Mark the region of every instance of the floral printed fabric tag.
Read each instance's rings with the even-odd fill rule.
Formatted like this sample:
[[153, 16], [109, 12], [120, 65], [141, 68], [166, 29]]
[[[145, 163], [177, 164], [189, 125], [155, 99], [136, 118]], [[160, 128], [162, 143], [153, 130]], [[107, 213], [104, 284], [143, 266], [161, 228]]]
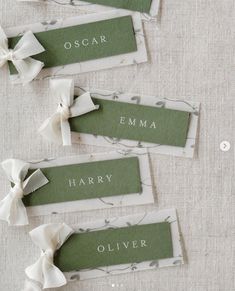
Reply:
[[[46, 51], [33, 57], [44, 63], [44, 68], [35, 79], [43, 79], [52, 76], [65, 75], [69, 75], [109, 68], [145, 62], [147, 61], [147, 56], [144, 37], [140, 15], [137, 13], [133, 13], [119, 10], [121, 11], [115, 11], [89, 15], [84, 15], [63, 20], [46, 21], [36, 24], [28, 25], [21, 27], [17, 27], [5, 30], [9, 40], [9, 44], [13, 49], [19, 40], [22, 33], [30, 29]], [[19, 82], [17, 73], [13, 65], [9, 64], [12, 82]]]
[[61, 5], [65, 6], [66, 5], [72, 8], [77, 7], [84, 11], [91, 12], [99, 12], [115, 8], [126, 9], [126, 10], [137, 11], [141, 13], [144, 20], [148, 20], [148, 16], [151, 17], [156, 17], [158, 13], [160, 4], [160, 0], [72, 0], [74, 1], [68, 0], [17, 0], [23, 2], [38, 2]]
[[177, 219], [175, 209], [156, 211], [137, 215], [108, 219], [96, 223], [73, 227], [76, 231], [63, 245], [55, 255], [54, 262], [70, 281], [76, 279], [81, 280], [104, 276], [157, 268], [160, 267], [174, 266], [183, 264], [183, 258]]
[[50, 182], [43, 187], [24, 197], [23, 202], [27, 208], [30, 216], [55, 213], [76, 211], [114, 207], [118, 206], [154, 203], [148, 155], [146, 150], [127, 152], [119, 151], [102, 154], [83, 155], [72, 157], [47, 160], [37, 163], [30, 163], [31, 167], [29, 175], [36, 169], [40, 169]]

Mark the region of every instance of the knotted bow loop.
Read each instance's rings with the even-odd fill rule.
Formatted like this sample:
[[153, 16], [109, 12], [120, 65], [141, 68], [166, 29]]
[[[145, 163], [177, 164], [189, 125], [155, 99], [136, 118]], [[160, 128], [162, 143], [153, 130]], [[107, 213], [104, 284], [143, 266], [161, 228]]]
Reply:
[[69, 106], [67, 106], [61, 102], [58, 107], [57, 112], [59, 112], [61, 116], [61, 120], [63, 121], [67, 121], [70, 118], [71, 114]]
[[50, 141], [60, 144], [67, 145], [71, 145], [71, 131], [69, 122], [69, 118], [80, 116], [87, 113], [97, 109], [100, 107], [94, 104], [89, 91], [80, 96], [74, 99], [74, 81], [70, 79], [56, 79], [51, 81], [51, 89], [53, 94], [60, 100], [59, 105], [55, 114], [51, 117], [46, 120], [42, 125], [39, 130], [40, 134]]
[[8, 43], [8, 39], [5, 33], [0, 26], [0, 67], [4, 66], [8, 61], [12, 62], [16, 69], [22, 82], [25, 83], [31, 82], [39, 73], [44, 65], [43, 63], [30, 57], [36, 55], [45, 51], [43, 47], [39, 42], [31, 31], [27, 31], [20, 39], [16, 45], [14, 49], [9, 48]]
[[25, 180], [27, 174], [30, 166], [29, 163], [19, 160], [13, 159], [9, 159], [1, 163], [2, 167], [6, 174], [10, 182], [15, 185], [11, 188], [8, 194], [0, 203], [0, 219], [7, 221], [11, 225], [24, 225], [28, 224], [28, 220], [27, 213], [26, 209], [22, 201], [23, 196], [31, 193], [43, 186], [49, 182], [42, 172], [39, 169], [35, 171]]
[[67, 107], [69, 107], [73, 104], [74, 96], [74, 80], [72, 79], [52, 79], [54, 80], [50, 80], [50, 86], [52, 94], [60, 101], [60, 103]]
[[65, 224], [46, 224], [38, 227], [31, 231], [30, 234], [31, 238], [35, 245], [39, 247], [41, 251], [41, 255], [39, 259], [32, 265], [26, 268], [25, 273], [30, 279], [42, 284], [43, 288], [54, 288], [62, 286], [67, 283], [66, 279], [63, 273], [53, 263], [54, 253], [58, 250], [74, 231], [70, 227]]
[[8, 159], [4, 161], [1, 163], [3, 169], [7, 176], [8, 180], [16, 185], [17, 184], [22, 182], [25, 178], [28, 172], [30, 165], [30, 164], [21, 160], [13, 159]]
[[21, 199], [23, 198], [24, 194], [23, 186], [22, 183], [17, 183], [13, 188], [12, 187], [10, 192], [12, 197], [12, 198]]

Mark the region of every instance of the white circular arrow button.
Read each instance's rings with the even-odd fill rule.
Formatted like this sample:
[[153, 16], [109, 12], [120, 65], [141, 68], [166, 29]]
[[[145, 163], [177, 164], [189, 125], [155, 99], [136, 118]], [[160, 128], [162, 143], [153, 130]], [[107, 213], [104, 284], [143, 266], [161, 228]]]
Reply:
[[231, 146], [229, 142], [227, 141], [222, 141], [220, 144], [220, 150], [224, 152], [228, 152], [230, 150]]

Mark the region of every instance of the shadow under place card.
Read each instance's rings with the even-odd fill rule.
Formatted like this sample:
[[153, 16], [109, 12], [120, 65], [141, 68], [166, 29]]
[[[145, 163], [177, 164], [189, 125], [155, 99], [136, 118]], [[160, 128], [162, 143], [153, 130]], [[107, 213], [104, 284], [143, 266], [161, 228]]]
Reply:
[[[155, 270], [159, 268], [173, 266], [178, 266], [184, 263], [177, 217], [175, 208], [166, 210], [156, 211], [122, 217], [107, 218], [101, 221], [79, 225], [73, 225], [72, 228], [65, 224], [54, 224], [42, 225], [30, 232], [30, 235], [33, 241], [43, 252], [40, 259], [34, 264], [26, 268], [25, 272], [28, 278], [41, 285], [45, 288], [65, 286], [70, 281], [83, 280], [106, 276], [146, 270]], [[44, 268], [44, 261], [48, 259], [54, 263], [48, 268]], [[42, 276], [39, 276], [35, 271], [35, 265]], [[49, 274], [51, 277], [47, 280]], [[51, 249], [49, 253], [47, 249]]]
[[[147, 61], [147, 55], [143, 30], [141, 20], [139, 13], [133, 13], [126, 11], [120, 10], [96, 14], [84, 15], [77, 17], [60, 20], [44, 21], [40, 23], [5, 29], [10, 48], [12, 49], [16, 48], [21, 36], [30, 29], [45, 51], [32, 57], [44, 64], [43, 70], [37, 75], [35, 79], [43, 79], [53, 76], [60, 76], [71, 75], [85, 72], [141, 63]], [[12, 62], [9, 62], [10, 75], [13, 82], [21, 82], [16, 69]]]
[[[148, 154], [145, 150], [141, 149], [136, 151], [128, 152], [120, 150], [103, 154], [95, 154], [75, 156], [64, 158], [52, 159], [29, 163], [29, 169], [25, 177], [25, 181], [21, 181], [21, 185], [25, 185], [21, 191], [23, 204], [26, 207], [28, 216], [48, 215], [58, 213], [97, 209], [131, 205], [138, 205], [154, 203], [153, 191]], [[36, 171], [40, 171], [47, 182], [37, 188], [32, 185], [34, 181], [32, 177]], [[0, 203], [0, 217], [13, 225], [23, 225], [28, 223], [11, 220], [10, 216], [8, 220], [2, 217], [1, 213], [4, 206]], [[17, 196], [19, 192], [15, 181], [12, 181], [12, 187], [9, 193], [11, 197]], [[31, 184], [31, 191], [27, 191], [27, 184]], [[23, 164], [22, 168], [26, 168]], [[19, 176], [23, 176], [20, 172]]]
[[[185, 101], [179, 99], [159, 98], [155, 96], [144, 96], [133, 94], [90, 89], [89, 91], [95, 104], [99, 106], [99, 110], [93, 111], [82, 116], [70, 118], [69, 121], [72, 132], [72, 143], [90, 144], [104, 146], [118, 147], [126, 150], [140, 148], [145, 148], [152, 153], [168, 154], [176, 156], [188, 157], [193, 158], [197, 140], [197, 134], [200, 106], [198, 102]], [[82, 95], [87, 90], [77, 87], [75, 91], [76, 96]]]
[[147, 16], [155, 17], [157, 16], [160, 4], [160, 0], [133, 0], [129, 1], [125, 0], [89, 0], [85, 1], [81, 0], [45, 0], [19, 0], [17, 1], [28, 2], [40, 2], [44, 3], [46, 2], [51, 4], [66, 5], [74, 8], [75, 7], [79, 7], [81, 10], [89, 12], [102, 11], [108, 7], [112, 7], [109, 9], [117, 8], [135, 11], [142, 13], [143, 19], [148, 19]]

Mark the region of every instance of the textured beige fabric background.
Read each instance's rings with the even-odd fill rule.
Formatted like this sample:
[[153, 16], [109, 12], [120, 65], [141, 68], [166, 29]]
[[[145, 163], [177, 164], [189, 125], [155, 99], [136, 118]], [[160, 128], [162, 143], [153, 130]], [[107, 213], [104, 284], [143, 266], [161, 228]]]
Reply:
[[[24, 279], [24, 268], [38, 258], [38, 249], [32, 245], [27, 233], [31, 229], [42, 223], [64, 221], [69, 224], [88, 221], [105, 216], [124, 215], [157, 208], [177, 207], [186, 253], [186, 262], [185, 266], [111, 277], [70, 284], [60, 290], [103, 291], [113, 290], [128, 291], [235, 291], [235, 208], [234, 185], [235, 94], [234, 73], [234, 38], [235, 4], [234, 0], [163, 0], [161, 11], [161, 21], [158, 28], [153, 24], [145, 24], [150, 63], [141, 65], [80, 75], [75, 77], [78, 84], [107, 89], [116, 89], [157, 95], [166, 97], [200, 101], [202, 105], [200, 124], [200, 138], [198, 156], [191, 160], [166, 156], [152, 155], [151, 160], [156, 188], [156, 204], [145, 207], [132, 207], [108, 210], [42, 217], [31, 219], [31, 226], [23, 228], [11, 228], [0, 222], [0, 290], [9, 291], [21, 290]], [[103, 148], [85, 147], [60, 148], [44, 142], [36, 131], [44, 119], [54, 110], [56, 101], [49, 95], [48, 82], [36, 82], [27, 87], [9, 85], [5, 70], [0, 71], [0, 112], [1, 116], [0, 131], [0, 159], [15, 157], [27, 159], [77, 154], [89, 151], [103, 151]], [[64, 7], [25, 4], [10, 0], [0, 0], [0, 21], [3, 26], [10, 26], [47, 19], [77, 15], [79, 11]], [[8, 188], [7, 182], [1, 170], [0, 181], [1, 185], [0, 198], [4, 196]], [[223, 139], [231, 142], [231, 150], [226, 153], [220, 151], [219, 144]]]

